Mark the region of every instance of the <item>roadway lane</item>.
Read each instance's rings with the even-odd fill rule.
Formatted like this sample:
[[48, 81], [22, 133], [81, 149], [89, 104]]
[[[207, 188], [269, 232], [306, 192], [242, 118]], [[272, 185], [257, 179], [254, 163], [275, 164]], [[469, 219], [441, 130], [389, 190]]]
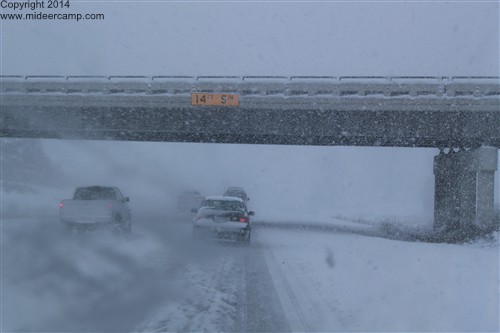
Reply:
[[70, 234], [61, 231], [57, 217], [19, 219], [2, 219], [2, 331], [45, 331], [60, 332], [83, 331], [261, 331], [276, 332], [291, 331], [264, 257], [265, 253], [259, 244], [244, 246], [228, 242], [193, 242], [191, 238], [191, 226], [189, 222], [170, 219], [135, 217], [133, 227], [133, 234], [129, 237], [116, 236], [104, 231]]
[[314, 331], [498, 331], [498, 239], [477, 244], [463, 245], [396, 241], [352, 233], [296, 228], [255, 227], [251, 246], [244, 246], [227, 242], [192, 242], [190, 222], [153, 217], [136, 217], [132, 237], [118, 237], [105, 233], [63, 234], [56, 218], [22, 219], [2, 219], [2, 331], [45, 331], [60, 332], [83, 331], [252, 331], [257, 332]]
[[[257, 240], [249, 246], [232, 242], [216, 241], [206, 241], [190, 243], [190, 225], [181, 223], [169, 225], [185, 236], [185, 241], [180, 248], [189, 259], [184, 270], [178, 277], [184, 281], [185, 287], [183, 295], [174, 302], [167, 302], [137, 328], [141, 331], [232, 331], [255, 332], [282, 332], [291, 330], [287, 317], [284, 312], [280, 298], [275, 288], [275, 283], [269, 271], [265, 257], [266, 253]], [[258, 237], [259, 231], [256, 227], [254, 236]]]

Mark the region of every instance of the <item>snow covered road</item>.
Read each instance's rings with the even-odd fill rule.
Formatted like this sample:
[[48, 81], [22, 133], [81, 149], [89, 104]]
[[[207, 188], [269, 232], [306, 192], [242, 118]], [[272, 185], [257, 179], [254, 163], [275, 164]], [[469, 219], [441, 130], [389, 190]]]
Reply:
[[285, 311], [294, 331], [498, 331], [499, 319], [498, 312], [499, 296], [499, 263], [498, 242], [467, 245], [435, 244], [397, 241], [351, 234], [275, 229], [262, 230], [257, 237], [267, 250], [266, 260], [271, 271]]
[[133, 236], [129, 238], [118, 237], [103, 233], [65, 235], [60, 232], [57, 221], [52, 219], [29, 220], [2, 220], [2, 331], [248, 331], [499, 331], [499, 263], [498, 240], [459, 245], [395, 241], [352, 233], [330, 232], [292, 228], [255, 226], [250, 247], [224, 242], [192, 242], [189, 223], [144, 218], [135, 223]]

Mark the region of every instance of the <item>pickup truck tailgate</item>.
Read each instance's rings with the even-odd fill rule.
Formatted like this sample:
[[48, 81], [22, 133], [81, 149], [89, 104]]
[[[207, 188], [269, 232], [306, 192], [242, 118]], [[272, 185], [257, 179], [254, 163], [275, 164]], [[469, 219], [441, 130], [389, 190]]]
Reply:
[[61, 200], [60, 215], [61, 220], [65, 222], [76, 223], [103, 223], [110, 222], [113, 216], [113, 202], [108, 200]]

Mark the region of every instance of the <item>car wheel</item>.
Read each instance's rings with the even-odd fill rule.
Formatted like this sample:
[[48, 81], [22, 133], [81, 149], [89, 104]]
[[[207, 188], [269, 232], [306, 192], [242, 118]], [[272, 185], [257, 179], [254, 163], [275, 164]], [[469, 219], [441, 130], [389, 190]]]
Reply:
[[130, 235], [132, 230], [131, 222], [124, 222], [124, 223], [112, 225], [111, 230], [111, 231], [113, 234], [118, 236], [123, 235]]
[[243, 241], [244, 244], [249, 245], [250, 245], [251, 241], [251, 233], [252, 232], [248, 231], [247, 232], [245, 235], [245, 236], [242, 241]]
[[121, 229], [122, 233], [129, 234], [131, 233], [132, 229], [132, 227], [131, 222], [129, 222], [125, 224]]

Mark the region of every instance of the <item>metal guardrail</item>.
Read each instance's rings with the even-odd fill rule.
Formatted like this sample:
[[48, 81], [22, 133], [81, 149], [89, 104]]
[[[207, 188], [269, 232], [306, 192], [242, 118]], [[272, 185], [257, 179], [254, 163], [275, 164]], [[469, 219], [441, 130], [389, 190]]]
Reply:
[[0, 94], [112, 94], [177, 95], [189, 94], [195, 92], [237, 93], [243, 96], [316, 96], [338, 98], [356, 97], [413, 98], [417, 97], [432, 98], [461, 97], [466, 98], [500, 98], [500, 77], [460, 76], [451, 77], [413, 76], [393, 76], [389, 77], [377, 76], [219, 76], [0, 76]]

